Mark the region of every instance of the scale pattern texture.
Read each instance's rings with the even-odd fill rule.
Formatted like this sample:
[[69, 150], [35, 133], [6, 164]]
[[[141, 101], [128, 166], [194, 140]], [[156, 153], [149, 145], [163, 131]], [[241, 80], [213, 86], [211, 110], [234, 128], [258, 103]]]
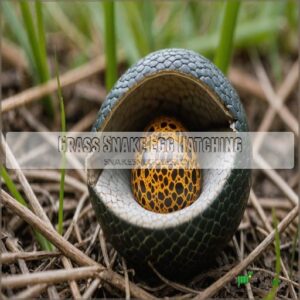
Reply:
[[[210, 205], [200, 214], [175, 227], [155, 229], [144, 228], [131, 224], [125, 220], [119, 218], [106, 206], [93, 187], [89, 187], [94, 209], [107, 239], [137, 270], [144, 269], [149, 262], [163, 274], [172, 278], [185, 277], [194, 274], [203, 265], [220, 251], [232, 237], [240, 222], [245, 209], [249, 194], [251, 182], [251, 170], [232, 169], [222, 190]], [[173, 71], [187, 74], [204, 83], [215, 93], [219, 96], [220, 100], [232, 115], [235, 122], [235, 128], [239, 131], [248, 131], [246, 116], [237, 94], [223, 74], [208, 60], [192, 51], [181, 49], [167, 49], [155, 52], [149, 55], [128, 70], [118, 81], [115, 86], [107, 97], [100, 110], [96, 121], [93, 127], [94, 131], [101, 130], [101, 125], [116, 104], [124, 95], [145, 78], [158, 72]], [[210, 189], [214, 189], [214, 183], [211, 179]]]

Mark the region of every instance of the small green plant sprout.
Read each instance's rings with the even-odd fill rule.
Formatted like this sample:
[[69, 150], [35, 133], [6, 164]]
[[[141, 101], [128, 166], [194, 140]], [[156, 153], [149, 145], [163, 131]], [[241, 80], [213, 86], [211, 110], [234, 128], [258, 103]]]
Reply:
[[272, 300], [276, 298], [276, 296], [280, 282], [279, 278], [281, 270], [280, 257], [281, 257], [280, 252], [280, 238], [278, 228], [278, 222], [274, 208], [272, 210], [272, 217], [274, 225], [275, 231], [275, 242], [274, 240], [275, 246], [275, 253], [276, 257], [275, 266], [275, 275], [272, 281], [272, 287], [270, 291], [268, 293], [263, 299], [264, 300]]
[[237, 282], [239, 288], [241, 285], [245, 285], [250, 282], [251, 279], [253, 275], [253, 272], [251, 271], [246, 274], [248, 275], [239, 275], [237, 278]]
[[275, 278], [272, 280], [272, 286], [274, 287], [278, 287], [281, 281], [279, 280], [281, 279]]

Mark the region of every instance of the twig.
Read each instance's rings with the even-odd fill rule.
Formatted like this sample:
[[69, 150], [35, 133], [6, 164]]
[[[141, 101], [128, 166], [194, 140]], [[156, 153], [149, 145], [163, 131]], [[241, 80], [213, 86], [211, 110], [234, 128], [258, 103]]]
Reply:
[[286, 198], [259, 198], [258, 200], [260, 204], [263, 208], [274, 208], [279, 209], [290, 210], [293, 206], [290, 202], [286, 201]]
[[[45, 96], [50, 94], [54, 92], [58, 89], [56, 77], [46, 83], [26, 90], [18, 94], [2, 100], [2, 107], [1, 109], [2, 113], [16, 108], [28, 103], [42, 99]], [[71, 85], [88, 78], [103, 70], [105, 65], [103, 56], [100, 56], [87, 63], [60, 76], [61, 86], [63, 88]]]
[[33, 299], [40, 295], [43, 291], [47, 288], [48, 284], [39, 284], [28, 288], [15, 295], [14, 295], [13, 299]]
[[96, 241], [98, 234], [100, 231], [100, 226], [101, 225], [97, 224], [95, 231], [93, 235], [90, 243], [87, 248], [85, 252], [88, 256], [92, 250], [93, 247]]
[[[258, 214], [262, 220], [265, 227], [268, 231], [268, 233], [272, 232], [273, 229], [262, 208], [259, 203], [255, 194], [253, 190], [251, 190], [250, 193], [250, 198], [251, 202], [255, 208], [257, 210]], [[284, 263], [282, 259], [280, 257], [280, 262], [284, 275], [290, 280], [289, 275], [286, 268]], [[293, 299], [297, 299], [297, 296], [295, 291], [292, 285], [290, 283], [289, 286]]]
[[0, 50], [3, 58], [18, 68], [22, 70], [27, 70], [28, 68], [28, 64], [24, 55], [21, 49], [16, 45], [2, 36], [1, 41], [1, 45]]
[[106, 242], [103, 234], [103, 232], [100, 228], [100, 231], [98, 235], [100, 246], [103, 256], [104, 260], [104, 262], [107, 268], [111, 268], [112, 266], [110, 264], [108, 255], [107, 250]]
[[[76, 236], [78, 242], [80, 243], [82, 242], [82, 238], [81, 236], [79, 227], [77, 223], [74, 223], [74, 227], [72, 228], [74, 228], [74, 232]], [[88, 253], [87, 255], [89, 255]]]
[[6, 156], [6, 159], [14, 169], [19, 181], [21, 184], [28, 201], [34, 212], [43, 220], [49, 225], [52, 226], [42, 207], [39, 202], [34, 193], [30, 185], [21, 169], [20, 170], [19, 165], [7, 144], [2, 134], [1, 135], [1, 146], [4, 156]]
[[[289, 73], [283, 83], [278, 90], [277, 94], [278, 94], [279, 98], [282, 102], [280, 103], [282, 104], [286, 101], [289, 95], [298, 82], [299, 76], [299, 65], [298, 61], [293, 64], [293, 65], [290, 72]], [[270, 106], [265, 114], [264, 118], [260, 125], [259, 124], [257, 132], [267, 132], [271, 126], [272, 122], [276, 115], [276, 111], [274, 107]], [[264, 134], [260, 134], [256, 140], [254, 142], [253, 148], [258, 150], [263, 139]]]
[[96, 119], [97, 112], [96, 110], [92, 110], [91, 112], [86, 115], [77, 123], [68, 131], [73, 132], [80, 132], [89, 129], [90, 131], [90, 128]]
[[[15, 253], [19, 253], [20, 251], [13, 241], [8, 237], [7, 236], [5, 243], [7, 248], [11, 251]], [[24, 260], [23, 259], [19, 259], [18, 262], [20, 269], [23, 274], [29, 274], [29, 270]]]
[[68, 240], [74, 227], [74, 224], [76, 224], [79, 218], [79, 215], [84, 204], [88, 196], [88, 194], [86, 191], [81, 197], [79, 200], [79, 201], [72, 219], [71, 223], [65, 233], [64, 236], [65, 239]]
[[53, 229], [53, 227], [48, 225], [45, 221], [38, 217], [34, 214], [28, 209], [22, 206], [16, 202], [17, 201], [2, 189], [2, 201], [4, 205], [8, 207], [12, 210], [29, 224], [40, 231], [47, 239], [51, 240], [56, 247], [61, 250], [63, 249], [62, 253], [69, 257], [74, 261], [81, 265], [93, 265], [96, 263], [92, 259], [87, 256], [68, 242]]
[[103, 86], [97, 85], [93, 85], [89, 82], [81, 82], [83, 83], [78, 83], [74, 88], [74, 94], [77, 99], [83, 99], [89, 101], [94, 102], [100, 105], [101, 105], [106, 96], [106, 90]]
[[[23, 274], [23, 276], [28, 276], [29, 274], [29, 270], [27, 266], [25, 261], [23, 259], [19, 259], [18, 262], [18, 263]], [[6, 240], [6, 244], [9, 249], [14, 252], [19, 253], [20, 251], [17, 247], [13, 242], [11, 239], [7, 238]], [[49, 286], [47, 290], [48, 294], [48, 295], [53, 294], [53, 295], [58, 293], [55, 286]]]
[[122, 265], [124, 273], [125, 283], [126, 288], [125, 289], [125, 299], [128, 300], [130, 299], [130, 295], [129, 282], [128, 272], [126, 263], [124, 258], [122, 258]]
[[282, 178], [277, 172], [270, 168], [270, 167], [266, 161], [258, 154], [256, 155], [255, 156], [255, 161], [266, 175], [275, 183], [278, 187], [287, 197], [292, 203], [293, 205], [297, 205], [299, 201], [298, 196]]
[[81, 33], [72, 23], [65, 14], [64, 12], [58, 4], [59, 3], [51, 3], [51, 5], [46, 5], [47, 9], [51, 16], [55, 21], [54, 22], [62, 29], [65, 34], [82, 52], [86, 52], [87, 51], [87, 47], [90, 43], [86, 36]]
[[[72, 295], [74, 299], [80, 299], [82, 298], [80, 293], [79, 288], [75, 280], [73, 279], [74, 280], [69, 280], [69, 283]], [[62, 258], [62, 262], [65, 269], [70, 271], [70, 272], [74, 271], [71, 261], [66, 257], [64, 255]]]
[[[42, 220], [50, 227], [52, 228], [52, 225], [45, 212], [40, 204], [27, 179], [19, 167], [18, 163], [9, 148], [4, 139], [2, 134], [1, 144], [3, 152], [6, 157], [10, 163], [15, 169], [15, 173], [16, 173], [29, 202], [33, 210], [37, 215]], [[80, 297], [79, 289], [75, 282], [70, 282], [70, 287], [73, 293], [76, 297]], [[71, 263], [67, 261], [67, 259], [62, 258], [62, 262], [65, 268], [70, 268]], [[53, 287], [50, 287], [50, 291], [55, 292]]]
[[[46, 133], [49, 132], [49, 129], [35, 118], [31, 112], [24, 108], [22, 108], [22, 113], [25, 120], [40, 133], [43, 138], [51, 145], [56, 148], [57, 146], [57, 142], [53, 136], [50, 136]], [[67, 156], [66, 158], [67, 160], [74, 168], [84, 182], [86, 181], [86, 175], [84, 171], [82, 170], [83, 168], [82, 164], [81, 164], [75, 156]]]
[[58, 256], [62, 254], [58, 251], [36, 251], [32, 252], [20, 252], [6, 253], [2, 253], [0, 257], [0, 260], [1, 264], [8, 264], [15, 263], [18, 259], [22, 259], [25, 261], [30, 261], [37, 260], [46, 259]]
[[[104, 262], [107, 268], [109, 269], [113, 266], [112, 265], [109, 261], [109, 256], [108, 258], [106, 243], [103, 234], [102, 230], [100, 229], [98, 236], [102, 253], [103, 254]], [[95, 278], [90, 285], [86, 290], [83, 295], [83, 297], [84, 299], [89, 298], [91, 298], [96, 289], [98, 288], [100, 283], [100, 279], [99, 278]]]
[[[254, 267], [250, 267], [251, 270], [255, 271], [259, 271], [269, 274], [274, 277], [275, 275], [275, 273], [271, 271], [265, 269]], [[299, 283], [298, 283], [283, 276], [279, 276], [279, 280], [280, 279], [288, 283], [292, 284], [296, 287], [298, 288], [300, 287]]]
[[95, 291], [99, 286], [101, 282], [102, 281], [98, 278], [94, 279], [89, 287], [87, 288], [82, 297], [84, 299], [90, 299]]
[[10, 276], [2, 277], [2, 287], [7, 288], [16, 288], [21, 287], [32, 284], [32, 283], [37, 284], [52, 284], [59, 283], [63, 281], [71, 281], [83, 279], [96, 277], [101, 270], [101, 268], [97, 266], [90, 266], [86, 267], [73, 268], [66, 270], [54, 270], [38, 272], [29, 274], [25, 274]]
[[238, 90], [244, 91], [253, 95], [258, 98], [264, 100], [266, 100], [264, 92], [256, 78], [255, 78], [243, 71], [237, 68], [233, 67], [231, 67], [229, 71], [229, 79]]
[[241, 224], [240, 222], [238, 229], [236, 230], [241, 231], [247, 229], [252, 225], [248, 222], [242, 222]]
[[[96, 266], [103, 270], [99, 275], [100, 278], [113, 285], [119, 289], [125, 292], [125, 281], [123, 277], [116, 273], [111, 270], [106, 270], [102, 265], [97, 263], [75, 247], [61, 236], [50, 226], [35, 215], [28, 209], [22, 206], [14, 199], [8, 194], [2, 190], [2, 198], [1, 200], [4, 205], [13, 211], [33, 227], [37, 229], [67, 257], [71, 259], [79, 265], [84, 266]], [[132, 295], [137, 298], [144, 299], [156, 299], [155, 297], [138, 287], [134, 283], [130, 282], [129, 284]]]
[[[240, 250], [237, 240], [235, 236], [233, 238], [233, 243], [236, 249], [237, 254], [240, 262], [243, 260], [243, 252], [241, 248]], [[254, 298], [250, 283], [248, 281], [246, 284], [246, 288], [248, 296], [248, 297], [250, 300], [254, 300]], [[243, 240], [242, 236], [243, 236], [241, 232], [241, 245], [243, 245]], [[244, 270], [244, 275], [247, 276], [247, 272], [248, 271]]]
[[[197, 296], [193, 299], [203, 300], [211, 297], [221, 289], [224, 285], [228, 283], [234, 278], [245, 268], [260, 255], [261, 255], [264, 250], [274, 241], [275, 235], [275, 230], [271, 230], [273, 231], [241, 262], [207, 288]], [[278, 233], [282, 233], [293, 220], [297, 217], [299, 209], [299, 204], [278, 224]]]
[[[60, 176], [59, 172], [55, 171], [43, 170], [34, 171], [36, 170], [24, 170], [23, 174], [27, 176], [25, 177], [43, 180], [59, 182], [60, 180]], [[70, 176], [71, 175], [66, 175], [65, 180], [65, 184], [81, 192], [87, 192], [87, 186], [80, 181], [75, 178]]]
[[296, 119], [290, 112], [283, 104], [284, 101], [275, 93], [269, 80], [265, 71], [259, 58], [255, 56], [253, 59], [256, 72], [261, 84], [261, 86], [264, 92], [269, 103], [274, 109], [281, 118], [287, 125], [290, 129], [294, 131], [296, 135], [299, 135], [299, 132], [298, 123]]
[[298, 173], [297, 172], [294, 176], [293, 175], [289, 181], [288, 181], [290, 186], [293, 188], [297, 187], [298, 183], [299, 185], [300, 179], [300, 174]]

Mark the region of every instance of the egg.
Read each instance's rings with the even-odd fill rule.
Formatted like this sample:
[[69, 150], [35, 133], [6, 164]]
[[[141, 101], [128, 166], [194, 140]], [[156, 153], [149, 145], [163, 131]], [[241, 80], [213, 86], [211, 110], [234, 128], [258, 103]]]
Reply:
[[[180, 210], [191, 205], [199, 197], [201, 189], [201, 171], [197, 163], [197, 158], [192, 147], [188, 147], [187, 139], [182, 138], [187, 131], [183, 124], [173, 117], [161, 116], [151, 121], [144, 130], [144, 146], [142, 150], [136, 154], [136, 161], [143, 162], [143, 167], [136, 167], [131, 170], [131, 185], [133, 194], [136, 200], [143, 208], [156, 213], [169, 213]], [[167, 144], [162, 144], [161, 136], [163, 136], [163, 140], [173, 141], [173, 149], [181, 151], [166, 151]], [[189, 166], [187, 168], [187, 161]]]

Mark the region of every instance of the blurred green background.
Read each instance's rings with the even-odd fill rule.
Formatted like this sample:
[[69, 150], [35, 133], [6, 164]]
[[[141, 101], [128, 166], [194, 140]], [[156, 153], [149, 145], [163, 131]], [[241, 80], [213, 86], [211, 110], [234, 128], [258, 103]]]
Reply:
[[[116, 46], [118, 57], [123, 56], [128, 64], [132, 64], [150, 52], [162, 48], [173, 47], [188, 48], [196, 51], [211, 59], [218, 46], [219, 37], [222, 27], [222, 18], [226, 1], [142, 1], [114, 1], [115, 17], [112, 21], [116, 29]], [[71, 68], [81, 64], [98, 54], [105, 53], [105, 22], [103, 1], [61, 1], [53, 2], [49, 1], [41, 2], [42, 16], [43, 20], [40, 25], [37, 10], [34, 1], [29, 1], [30, 10], [34, 28], [41, 32], [40, 26], [44, 27], [46, 41], [47, 53], [52, 55], [55, 48], [58, 53], [67, 52], [62, 63]], [[241, 1], [236, 27], [234, 47], [235, 52], [251, 47], [256, 46], [274, 68], [279, 53], [293, 54], [297, 51], [298, 9], [296, 0], [279, 1]], [[3, 37], [22, 47], [33, 70], [35, 57], [30, 47], [26, 23], [24, 16], [21, 12], [21, 1], [2, 1], [2, 11], [4, 15]]]

